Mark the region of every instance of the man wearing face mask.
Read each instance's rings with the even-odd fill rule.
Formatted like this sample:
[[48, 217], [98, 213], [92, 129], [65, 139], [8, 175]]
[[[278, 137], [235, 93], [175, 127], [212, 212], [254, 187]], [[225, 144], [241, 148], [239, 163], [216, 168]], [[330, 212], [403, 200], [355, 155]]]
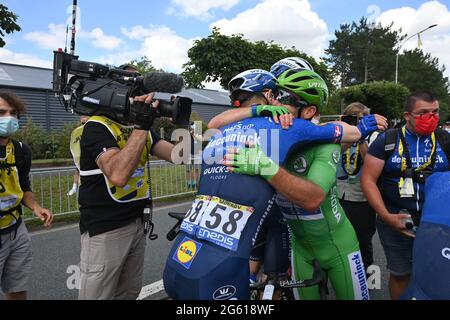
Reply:
[[[439, 104], [437, 100], [430, 92], [418, 92], [410, 95], [407, 99], [404, 111], [405, 126], [397, 129], [392, 129], [381, 135], [371, 145], [365, 158], [361, 179], [361, 185], [364, 193], [369, 203], [378, 214], [377, 228], [385, 253], [390, 273], [389, 286], [392, 299], [398, 299], [409, 283], [412, 265], [412, 252], [414, 237], [414, 232], [407, 229], [408, 226], [416, 228], [419, 224], [425, 196], [425, 182], [428, 176], [437, 171], [448, 171], [450, 158], [446, 132], [437, 128], [439, 120]], [[405, 223], [410, 219], [414, 225]]]
[[31, 152], [28, 146], [10, 138], [19, 128], [18, 118], [25, 113], [25, 105], [16, 95], [5, 91], [0, 91], [0, 286], [7, 300], [23, 300], [27, 298], [27, 291], [32, 268], [32, 256], [31, 239], [21, 217], [22, 212], [21, 204], [32, 210], [37, 217], [44, 222], [44, 226], [49, 227], [54, 217], [49, 210], [42, 208], [35, 199], [30, 187], [29, 173], [31, 165]]

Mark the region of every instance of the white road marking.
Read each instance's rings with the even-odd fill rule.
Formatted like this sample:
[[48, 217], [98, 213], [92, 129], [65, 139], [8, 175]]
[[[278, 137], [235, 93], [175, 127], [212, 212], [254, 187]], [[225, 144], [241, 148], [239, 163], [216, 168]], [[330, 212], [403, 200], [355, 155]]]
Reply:
[[163, 280], [159, 280], [159, 281], [153, 283], [142, 288], [139, 297], [138, 296], [137, 300], [142, 300], [146, 298], [159, 292], [164, 290]]

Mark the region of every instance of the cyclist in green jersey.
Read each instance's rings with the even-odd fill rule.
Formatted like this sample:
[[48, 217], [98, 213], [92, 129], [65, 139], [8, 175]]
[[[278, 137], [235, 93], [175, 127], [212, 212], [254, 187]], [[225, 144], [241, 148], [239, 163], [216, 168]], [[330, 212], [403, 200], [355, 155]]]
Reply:
[[[327, 272], [338, 299], [369, 299], [369, 295], [364, 268], [355, 232], [338, 201], [337, 184], [336, 178], [340, 157], [340, 146], [333, 144], [324, 144], [320, 145], [301, 146], [288, 156], [284, 166], [288, 171], [319, 186], [322, 192], [302, 203], [298, 201], [294, 204], [278, 192], [277, 203], [288, 221], [293, 235], [291, 242], [293, 275], [296, 280], [311, 278], [313, 273], [312, 263], [313, 259], [319, 260], [321, 267]], [[322, 78], [314, 72], [307, 70], [289, 70], [282, 73], [276, 82], [281, 93], [278, 99], [293, 115], [310, 121], [326, 105], [328, 98], [328, 89]], [[249, 149], [254, 149], [258, 153], [263, 152], [257, 147], [240, 150], [232, 150], [227, 156], [226, 163], [232, 172], [244, 174], [255, 174], [253, 168], [258, 166], [258, 157], [254, 157]], [[319, 299], [318, 287], [300, 288], [297, 293], [297, 297], [301, 299]], [[364, 121], [359, 126], [364, 127]]]

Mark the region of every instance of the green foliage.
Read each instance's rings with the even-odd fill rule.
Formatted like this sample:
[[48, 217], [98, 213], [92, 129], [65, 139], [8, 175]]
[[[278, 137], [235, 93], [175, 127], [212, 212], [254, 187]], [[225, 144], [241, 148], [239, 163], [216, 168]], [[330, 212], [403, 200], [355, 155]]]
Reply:
[[331, 99], [328, 111], [332, 110], [330, 114], [340, 114], [343, 107], [353, 102], [361, 102], [370, 108], [372, 113], [380, 114], [386, 116], [389, 120], [402, 118], [404, 104], [407, 97], [410, 93], [409, 89], [403, 85], [385, 81], [377, 81], [369, 83], [357, 85], [338, 90], [335, 93]]
[[196, 40], [188, 52], [189, 61], [183, 66], [184, 70], [182, 74], [188, 86], [194, 88], [202, 88], [202, 81], [211, 82], [220, 81], [221, 86], [226, 89], [229, 81], [236, 75], [245, 70], [257, 68], [269, 70], [272, 64], [283, 58], [293, 56], [301, 57], [309, 61], [315, 70], [322, 76], [329, 86], [331, 90], [333, 89], [331, 77], [325, 64], [316, 62], [315, 59], [298, 50], [294, 47], [290, 48], [284, 48], [277, 44], [263, 41], [251, 42], [243, 38], [243, 34], [235, 34], [230, 36], [222, 35], [218, 28], [213, 28], [212, 34], [206, 38]]
[[405, 37], [400, 35], [400, 31], [396, 31], [392, 30], [392, 25], [385, 27], [378, 25], [368, 23], [366, 18], [362, 17], [359, 23], [345, 24], [340, 25], [340, 29], [335, 31], [335, 35], [336, 39], [330, 41], [329, 48], [324, 51], [327, 55], [325, 61], [331, 65], [333, 71], [340, 81], [341, 87], [373, 81], [388, 80], [394, 80], [396, 54], [395, 45]]
[[61, 131], [57, 132], [53, 132], [52, 134], [54, 137], [54, 142], [55, 150], [54, 157], [60, 159], [67, 159], [72, 158], [72, 156], [70, 150], [70, 137], [72, 132], [79, 124], [70, 123], [66, 123]]
[[171, 119], [165, 117], [161, 117], [154, 120], [153, 126], [153, 130], [163, 139], [169, 141], [171, 141], [171, 137], [173, 132], [176, 128], [176, 126], [172, 123]]
[[[334, 31], [336, 39], [330, 41], [329, 48], [325, 51], [328, 56], [324, 59], [331, 67], [343, 90], [339, 90], [330, 97], [329, 105], [322, 114], [333, 114], [340, 113], [341, 106], [349, 102], [358, 101], [365, 103], [379, 113], [393, 117], [401, 116], [402, 105], [405, 101], [400, 97], [406, 98], [406, 87], [410, 92], [419, 91], [428, 91], [432, 93], [439, 99], [441, 119], [446, 119], [450, 113], [450, 86], [448, 77], [444, 76], [445, 69], [439, 67], [439, 60], [419, 50], [407, 51], [399, 56], [398, 76], [400, 82], [403, 86], [397, 86], [386, 81], [394, 81], [396, 55], [398, 51], [398, 46], [405, 37], [401, 34], [401, 30], [397, 31], [392, 29], [392, 24], [385, 27], [368, 23], [366, 18], [362, 18], [358, 23], [342, 24], [339, 30]], [[354, 86], [365, 82], [368, 86]], [[371, 83], [371, 81], [382, 81]]]
[[145, 74], [154, 71], [164, 71], [160, 69], [157, 69], [153, 66], [151, 60], [146, 56], [144, 56], [139, 59], [136, 59], [129, 62], [129, 64], [133, 66], [137, 69], [140, 74]]
[[422, 50], [417, 49], [412, 51], [407, 51], [399, 57], [399, 66], [398, 70], [399, 82], [403, 84], [410, 89], [411, 92], [420, 91], [428, 91], [434, 94], [439, 101], [441, 119], [445, 119], [449, 116], [450, 96], [450, 86], [448, 77], [444, 77], [445, 68], [440, 69], [438, 58], [434, 58], [428, 53], [425, 54]]
[[3, 39], [5, 37], [5, 33], [10, 34], [16, 31], [21, 31], [21, 27], [16, 23], [18, 16], [12, 12], [8, 10], [8, 8], [2, 4], [0, 4], [0, 48], [4, 47], [6, 43]]
[[13, 137], [18, 140], [23, 142], [29, 146], [32, 152], [32, 156], [33, 160], [44, 159], [54, 159], [61, 158], [68, 159], [72, 157], [70, 151], [70, 135], [72, 131], [77, 125], [73, 123], [66, 123], [63, 129], [50, 132], [45, 131], [39, 126], [33, 123], [31, 117], [29, 117], [25, 126], [20, 129]]
[[195, 122], [201, 122], [202, 130], [203, 133], [208, 130], [208, 126], [207, 122], [204, 122], [200, 115], [198, 113], [194, 112], [191, 113], [190, 121]]
[[33, 159], [45, 159], [46, 149], [45, 143], [49, 137], [44, 130], [39, 126], [33, 123], [31, 117], [28, 117], [27, 122], [25, 126], [20, 128], [20, 130], [12, 137], [27, 144], [30, 148], [32, 152]]
[[[175, 141], [171, 141], [172, 134], [176, 127], [169, 118], [161, 117], [163, 118], [158, 118], [154, 120], [153, 129], [159, 134], [162, 139], [172, 142], [174, 142]], [[190, 121], [200, 121], [202, 126], [202, 132], [204, 132], [208, 129], [207, 127], [207, 123], [205, 123], [198, 113], [194, 112], [191, 113]]]

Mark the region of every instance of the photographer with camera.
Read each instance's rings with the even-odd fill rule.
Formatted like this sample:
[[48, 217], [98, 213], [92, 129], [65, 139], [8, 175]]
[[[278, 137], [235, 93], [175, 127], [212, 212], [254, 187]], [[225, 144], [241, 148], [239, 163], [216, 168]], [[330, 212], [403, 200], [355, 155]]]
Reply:
[[[358, 240], [364, 265], [366, 269], [373, 263], [373, 254], [372, 239], [376, 230], [376, 213], [369, 204], [362, 191], [360, 183], [361, 170], [369, 145], [378, 137], [378, 132], [374, 130], [368, 137], [353, 144], [342, 144], [341, 164], [338, 168], [338, 191], [340, 203], [352, 225], [355, 230]], [[348, 105], [344, 110], [341, 120], [355, 126], [361, 118], [370, 114], [370, 109], [360, 102], [355, 102]]]

